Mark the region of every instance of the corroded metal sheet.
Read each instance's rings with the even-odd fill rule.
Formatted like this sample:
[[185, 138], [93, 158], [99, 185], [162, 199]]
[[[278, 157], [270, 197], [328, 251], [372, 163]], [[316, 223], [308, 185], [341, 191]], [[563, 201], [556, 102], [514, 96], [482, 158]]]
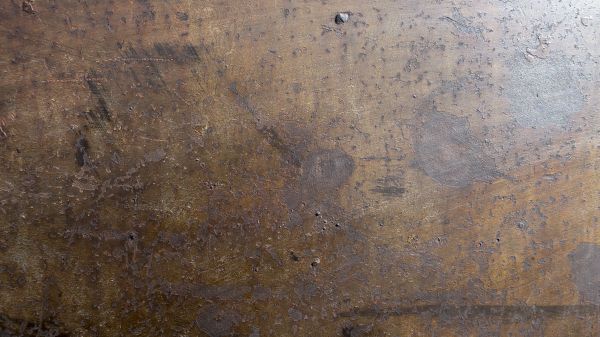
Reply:
[[1, 336], [600, 336], [600, 289], [600, 122], [599, 107], [600, 4], [593, 0], [537, 1], [348, 0], [344, 1], [90, 0], [3, 0], [0, 7], [0, 332]]

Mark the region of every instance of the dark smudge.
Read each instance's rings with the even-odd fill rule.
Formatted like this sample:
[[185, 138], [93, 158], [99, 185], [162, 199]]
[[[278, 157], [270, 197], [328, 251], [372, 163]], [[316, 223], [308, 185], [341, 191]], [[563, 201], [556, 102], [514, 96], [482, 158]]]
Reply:
[[65, 331], [66, 330], [53, 320], [48, 320], [32, 322], [23, 320], [14, 319], [4, 314], [0, 314], [0, 336], [41, 336], [64, 337], [70, 336], [70, 334]]
[[196, 324], [201, 331], [212, 337], [230, 336], [233, 329], [242, 319], [241, 315], [235, 311], [222, 309], [215, 305], [211, 305], [206, 307], [200, 311], [196, 320]]
[[301, 162], [300, 169], [301, 173], [298, 181], [288, 187], [284, 195], [284, 200], [290, 212], [290, 225], [296, 225], [302, 222], [302, 214], [314, 216], [321, 216], [320, 210], [327, 210], [328, 216], [334, 213], [341, 217], [340, 210], [335, 200], [338, 190], [350, 177], [354, 173], [355, 163], [351, 156], [350, 156], [340, 149], [320, 149], [311, 153]]
[[381, 194], [387, 197], [399, 197], [403, 195], [407, 190], [401, 185], [403, 185], [401, 176], [386, 176], [377, 180], [377, 186], [370, 191]]
[[371, 190], [372, 191], [376, 193], [379, 193], [385, 196], [395, 197], [403, 195], [406, 191], [405, 188], [393, 186], [378, 186]]
[[176, 12], [176, 16], [178, 20], [183, 21], [187, 21], [189, 19], [189, 15], [185, 12]]
[[147, 162], [158, 162], [162, 160], [166, 157], [166, 153], [163, 149], [159, 148], [144, 155], [144, 160]]
[[371, 324], [367, 325], [349, 325], [342, 327], [342, 336], [345, 337], [359, 337], [364, 336], [371, 332], [373, 330], [373, 326], [374, 325]]
[[97, 101], [97, 106], [100, 118], [103, 120], [108, 121], [111, 119], [111, 113], [108, 107], [107, 102], [105, 98], [104, 91], [105, 91], [100, 84], [95, 82], [92, 78], [98, 77], [96, 73], [92, 72], [86, 82], [90, 91]]
[[489, 182], [500, 176], [496, 168], [493, 158], [485, 154], [482, 142], [472, 135], [469, 129], [467, 119], [441, 113], [434, 110], [425, 117], [424, 124], [415, 137], [415, 151], [417, 164], [428, 176], [445, 185], [457, 187], [467, 186], [476, 181]]
[[192, 298], [201, 298], [209, 300], [239, 300], [250, 294], [252, 290], [249, 286], [225, 285], [212, 285], [181, 283], [166, 283], [160, 284], [159, 288], [163, 293], [167, 293], [172, 295], [189, 297]]
[[572, 276], [578, 291], [582, 300], [589, 303], [600, 304], [600, 246], [592, 243], [583, 243], [578, 245], [577, 249], [572, 253], [569, 256], [571, 266]]
[[599, 305], [542, 305], [538, 306], [516, 305], [461, 305], [439, 304], [432, 304], [430, 305], [400, 306], [394, 307], [382, 307], [376, 306], [364, 308], [358, 308], [354, 310], [340, 313], [339, 316], [344, 317], [401, 316], [422, 315], [433, 316], [448, 319], [465, 319], [469, 318], [473, 319], [483, 317], [493, 317], [499, 319], [512, 321], [529, 320], [538, 317], [560, 317], [568, 315], [581, 316], [596, 316], [600, 310]]
[[89, 162], [89, 158], [88, 154], [89, 144], [86, 138], [82, 135], [77, 139], [75, 146], [76, 150], [75, 155], [77, 163], [80, 167], [88, 164]]
[[260, 132], [270, 145], [279, 151], [285, 161], [290, 164], [296, 166], [300, 166], [300, 158], [291, 145], [287, 144], [274, 128], [270, 126], [263, 125], [260, 119], [260, 114], [258, 110], [249, 100], [246, 96], [242, 95], [238, 89], [236, 82], [232, 82], [229, 87], [229, 90], [234, 96], [238, 105], [251, 114], [254, 119], [256, 130]]
[[342, 150], [336, 149], [332, 150], [321, 150], [311, 153], [308, 157], [302, 164], [302, 174], [301, 181], [306, 188], [312, 189], [318, 191], [322, 191], [325, 189], [330, 189], [337, 188], [343, 184], [352, 174], [354, 170], [354, 162], [352, 158]]
[[300, 321], [303, 317], [303, 316], [302, 312], [294, 308], [289, 308], [288, 312], [288, 316], [294, 321]]
[[167, 42], [154, 43], [154, 54], [160, 58], [175, 61], [179, 63], [184, 63], [193, 61], [197, 61], [200, 59], [197, 48], [191, 44], [179, 45]]

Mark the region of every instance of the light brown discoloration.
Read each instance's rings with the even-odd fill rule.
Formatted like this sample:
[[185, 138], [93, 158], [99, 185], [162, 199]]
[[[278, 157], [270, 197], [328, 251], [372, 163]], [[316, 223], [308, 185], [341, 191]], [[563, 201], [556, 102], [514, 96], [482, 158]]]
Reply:
[[[159, 0], [99, 1], [0, 1], [0, 199], [0, 334], [15, 336], [591, 336], [599, 334], [596, 271], [600, 194], [599, 88], [599, 4], [593, 0], [539, 1], [394, 1], [390, 0], [268, 1]], [[335, 14], [350, 13], [348, 22], [335, 24]]]

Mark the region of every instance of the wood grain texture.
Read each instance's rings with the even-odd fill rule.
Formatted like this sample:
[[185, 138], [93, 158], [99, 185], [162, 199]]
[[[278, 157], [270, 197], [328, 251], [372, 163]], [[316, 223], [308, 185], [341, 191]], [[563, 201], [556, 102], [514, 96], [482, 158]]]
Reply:
[[[600, 113], [600, 3], [593, 0], [534, 1], [354, 0], [256, 0], [250, 1], [198, 0], [5, 0], [0, 3], [0, 329], [2, 336], [408, 336], [600, 336]], [[338, 12], [350, 13], [348, 21], [337, 25], [334, 18]]]

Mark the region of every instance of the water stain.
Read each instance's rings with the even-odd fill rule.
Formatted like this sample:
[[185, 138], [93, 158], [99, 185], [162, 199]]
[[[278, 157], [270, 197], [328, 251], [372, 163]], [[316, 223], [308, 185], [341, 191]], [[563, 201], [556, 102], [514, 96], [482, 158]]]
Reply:
[[471, 134], [467, 119], [438, 112], [434, 110], [425, 117], [423, 125], [415, 137], [415, 145], [416, 163], [427, 175], [442, 184], [455, 187], [466, 187], [476, 181], [489, 182], [500, 176], [497, 170], [493, 158], [485, 153], [483, 143]]
[[215, 305], [206, 307], [200, 311], [196, 320], [196, 324], [200, 330], [210, 337], [215, 337], [228, 336], [232, 334], [232, 330], [239, 324], [242, 318], [240, 314], [234, 311], [222, 309]]
[[518, 124], [525, 127], [562, 126], [566, 124], [571, 116], [582, 109], [584, 104], [584, 96], [577, 84], [574, 68], [571, 62], [561, 57], [550, 57], [545, 59], [535, 58], [530, 61], [522, 59], [515, 61], [509, 65], [511, 74], [506, 87], [505, 92], [510, 102], [510, 111]]
[[589, 243], [581, 243], [569, 256], [571, 266], [572, 276], [578, 291], [581, 299], [585, 302], [596, 304], [600, 304], [600, 245]]
[[290, 225], [294, 226], [301, 223], [303, 215], [322, 216], [320, 210], [326, 210], [329, 217], [335, 213], [340, 216], [341, 210], [337, 204], [336, 200], [338, 189], [350, 178], [354, 171], [355, 165], [353, 158], [340, 149], [320, 149], [311, 153], [301, 161], [300, 170], [300, 175], [297, 181], [289, 185], [284, 194], [284, 201], [290, 212]]
[[355, 165], [353, 159], [343, 151], [339, 149], [321, 150], [311, 153], [306, 160], [304, 160], [301, 167], [302, 171], [301, 181], [305, 189], [320, 191], [338, 188], [352, 175]]

